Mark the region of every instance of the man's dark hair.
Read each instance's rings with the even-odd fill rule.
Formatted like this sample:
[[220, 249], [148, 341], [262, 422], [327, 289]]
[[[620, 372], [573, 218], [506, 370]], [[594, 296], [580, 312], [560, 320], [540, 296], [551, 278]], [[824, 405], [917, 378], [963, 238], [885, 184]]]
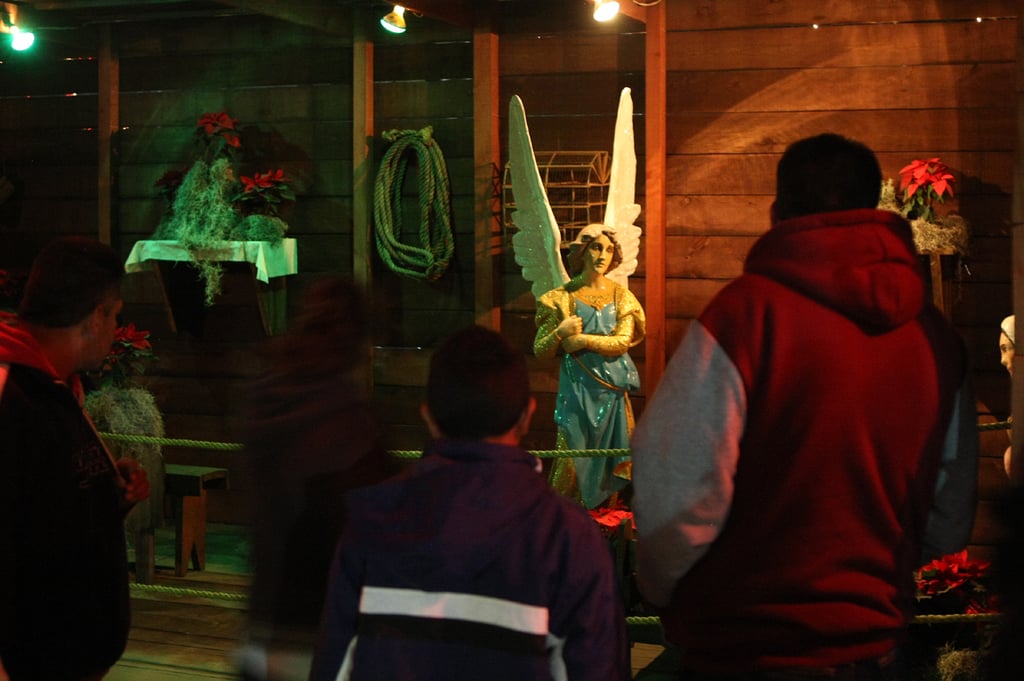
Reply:
[[28, 322], [51, 328], [64, 328], [73, 326], [87, 317], [99, 305], [119, 296], [119, 289], [124, 271], [123, 264], [115, 251], [109, 246], [92, 239], [81, 237], [62, 237], [49, 242], [35, 258], [18, 311], [18, 316]]
[[477, 325], [472, 325], [454, 333], [435, 352], [431, 360], [427, 388], [427, 406], [437, 426], [446, 437], [464, 439], [480, 439], [505, 433], [515, 424], [527, 406], [530, 396], [529, 378], [524, 354], [515, 350], [497, 333]]
[[866, 145], [833, 133], [826, 133], [795, 142], [787, 148], [777, 167], [777, 187], [775, 205], [775, 219], [781, 220], [818, 213], [863, 208], [876, 208], [881, 190], [881, 170], [875, 154]]

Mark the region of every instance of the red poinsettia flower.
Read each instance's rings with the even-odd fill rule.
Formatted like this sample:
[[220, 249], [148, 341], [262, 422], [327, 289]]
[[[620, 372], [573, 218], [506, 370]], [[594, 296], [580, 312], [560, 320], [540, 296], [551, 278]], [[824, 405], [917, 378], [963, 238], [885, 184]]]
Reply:
[[202, 114], [198, 121], [198, 126], [203, 128], [205, 133], [209, 135], [221, 134], [224, 130], [234, 130], [238, 120], [231, 117], [224, 111], [215, 113], [206, 113]]
[[973, 561], [969, 559], [965, 550], [932, 561], [918, 570], [916, 574], [918, 597], [929, 597], [960, 589], [970, 582], [976, 581], [984, 577], [990, 565], [987, 561]]
[[119, 344], [123, 347], [128, 346], [138, 350], [152, 349], [149, 340], [149, 332], [137, 330], [133, 323], [129, 323], [127, 327], [118, 327], [115, 332], [115, 344]]
[[238, 121], [229, 116], [225, 111], [213, 113], [208, 112], [201, 115], [197, 123], [197, 135], [203, 138], [208, 145], [214, 140], [221, 141], [228, 146], [235, 148], [240, 147], [240, 138], [236, 129]]
[[292, 181], [281, 168], [263, 173], [257, 172], [250, 176], [240, 176], [242, 190], [231, 199], [246, 215], [256, 214], [277, 215], [279, 207], [283, 202], [295, 200], [295, 193], [288, 184]]
[[96, 376], [100, 385], [108, 385], [123, 386], [129, 384], [133, 377], [144, 372], [146, 363], [155, 358], [149, 338], [150, 332], [137, 329], [132, 322], [126, 326], [118, 327], [115, 331], [115, 337], [101, 367]]
[[249, 193], [263, 189], [273, 188], [278, 184], [290, 182], [289, 178], [285, 177], [283, 169], [278, 169], [275, 171], [269, 171], [265, 173], [256, 172], [252, 177], [242, 176], [241, 179], [245, 193]]
[[629, 520], [633, 523], [633, 513], [627, 509], [621, 508], [597, 508], [589, 511], [592, 518], [600, 525], [607, 528], [616, 528], [625, 520]]
[[907, 196], [911, 196], [921, 188], [931, 188], [939, 198], [946, 196], [952, 197], [955, 179], [946, 165], [942, 163], [938, 156], [924, 161], [916, 160], [900, 170], [900, 189], [904, 190]]

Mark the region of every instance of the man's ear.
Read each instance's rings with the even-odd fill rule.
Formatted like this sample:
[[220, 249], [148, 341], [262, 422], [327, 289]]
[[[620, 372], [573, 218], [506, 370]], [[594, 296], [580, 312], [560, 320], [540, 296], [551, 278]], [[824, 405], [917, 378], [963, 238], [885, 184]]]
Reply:
[[425, 402], [420, 404], [420, 414], [421, 418], [427, 427], [432, 438], [436, 439], [440, 439], [443, 435], [432, 415], [427, 404]]
[[516, 431], [519, 438], [523, 437], [528, 433], [531, 422], [536, 409], [536, 399], [531, 395], [527, 404], [523, 410], [516, 425]]
[[81, 334], [84, 338], [91, 338], [98, 335], [101, 328], [105, 314], [104, 308], [102, 304], [98, 304], [89, 315], [80, 322], [79, 326]]

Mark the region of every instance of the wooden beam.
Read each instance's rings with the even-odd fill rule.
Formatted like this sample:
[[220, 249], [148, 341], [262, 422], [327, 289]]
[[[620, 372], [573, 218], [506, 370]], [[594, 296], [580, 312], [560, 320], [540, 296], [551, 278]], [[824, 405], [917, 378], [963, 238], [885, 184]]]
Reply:
[[667, 142], [666, 119], [667, 86], [666, 35], [666, 3], [647, 8], [645, 60], [645, 135], [646, 139], [645, 202], [645, 311], [648, 320], [645, 351], [646, 363], [644, 390], [647, 395], [653, 394], [663, 374], [667, 358], [666, 345], [666, 155]]
[[112, 243], [115, 197], [117, 185], [115, 174], [114, 153], [114, 144], [119, 126], [119, 59], [113, 44], [111, 24], [105, 23], [100, 25], [98, 57], [98, 101], [97, 142], [98, 146], [97, 177], [97, 239], [108, 245]]
[[353, 111], [352, 150], [353, 155], [352, 264], [353, 279], [361, 285], [369, 296], [372, 290], [373, 236], [372, 232], [374, 171], [373, 142], [375, 133], [374, 124], [374, 73], [373, 66], [374, 46], [367, 29], [369, 18], [366, 8], [354, 7], [352, 11], [353, 43], [352, 90]]
[[[630, 0], [620, 0], [620, 13], [633, 19], [646, 24], [648, 6], [639, 6], [635, 4]], [[668, 0], [662, 0], [662, 6]]]
[[[474, 8], [475, 4], [472, 0], [413, 0], [404, 2], [400, 2], [408, 11], [453, 25], [464, 28], [474, 28], [477, 12]], [[479, 5], [487, 6], [491, 4], [478, 0]], [[485, 8], [480, 14], [486, 15], [487, 11]]]
[[222, 4], [268, 16], [299, 25], [317, 28], [329, 33], [348, 35], [351, 30], [351, 20], [353, 12], [364, 11], [365, 8], [354, 5], [350, 12], [335, 2], [328, 0], [302, 0], [302, 2], [282, 2], [278, 0], [217, 0]]
[[474, 157], [475, 215], [475, 318], [477, 324], [496, 330], [500, 330], [499, 278], [496, 263], [501, 251], [501, 237], [502, 233], [500, 196], [496, 189], [501, 156], [499, 106], [499, 39], [494, 30], [494, 15], [483, 16], [474, 30], [473, 55]]

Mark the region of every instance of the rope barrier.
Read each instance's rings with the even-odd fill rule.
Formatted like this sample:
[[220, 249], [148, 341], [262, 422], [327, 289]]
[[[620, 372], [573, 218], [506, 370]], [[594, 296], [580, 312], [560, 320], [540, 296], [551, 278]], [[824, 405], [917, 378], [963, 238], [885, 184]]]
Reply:
[[242, 443], [232, 443], [175, 438], [170, 438], [151, 436], [118, 433], [100, 432], [99, 434], [104, 440], [157, 445], [233, 451], [245, 449]]
[[[98, 435], [104, 439], [116, 442], [138, 442], [144, 444], [161, 444], [165, 446], [187, 446], [199, 450], [241, 451], [245, 449], [245, 445], [238, 442], [218, 442], [195, 439], [186, 439], [178, 437], [157, 437], [153, 435], [130, 435], [123, 433], [114, 433], [102, 432]], [[529, 453], [540, 459], [553, 459], [568, 458], [581, 459], [607, 457], [630, 457], [630, 450], [534, 450]], [[387, 453], [398, 459], [418, 459], [423, 456], [423, 452], [416, 450], [392, 450]]]
[[[234, 443], [175, 438], [100, 432], [99, 435], [106, 440], [179, 447], [228, 451], [236, 451], [244, 449], [244, 444]], [[529, 453], [538, 458], [594, 458], [630, 456], [630, 449], [616, 449], [558, 450], [529, 450]], [[414, 459], [423, 456], [420, 450], [389, 450], [388, 454], [401, 459]], [[988, 424], [978, 424], [978, 431], [989, 430], [1008, 429], [1013, 425], [1010, 421]]]
[[[244, 593], [212, 591], [162, 585], [131, 583], [131, 591], [161, 593], [178, 596], [188, 596], [215, 599], [219, 600], [244, 601], [248, 600], [248, 595]], [[988, 623], [1001, 621], [1002, 613], [975, 613], [973, 614], [938, 614], [916, 615], [911, 619], [910, 624], [915, 625], [950, 624], [955, 623]], [[652, 627], [661, 627], [660, 617], [654, 616], [627, 616], [625, 625], [637, 627], [643, 626]]]
[[[405, 276], [432, 281], [443, 275], [449, 265], [454, 249], [451, 222], [450, 192], [446, 167], [442, 152], [432, 137], [433, 129], [428, 126], [420, 130], [391, 130], [383, 133], [384, 139], [393, 143], [385, 153], [376, 177], [374, 193], [374, 218], [377, 249], [383, 261], [392, 271]], [[402, 189], [408, 161], [405, 156], [407, 149], [415, 152], [419, 167], [419, 194], [420, 216], [419, 235], [421, 248], [400, 242], [402, 220]]]
[[163, 585], [134, 583], [133, 581], [130, 586], [131, 591], [146, 592], [153, 592], [181, 596], [190, 596], [222, 600], [240, 601], [244, 601], [248, 599], [248, 595], [244, 593], [224, 592], [213, 591]]

